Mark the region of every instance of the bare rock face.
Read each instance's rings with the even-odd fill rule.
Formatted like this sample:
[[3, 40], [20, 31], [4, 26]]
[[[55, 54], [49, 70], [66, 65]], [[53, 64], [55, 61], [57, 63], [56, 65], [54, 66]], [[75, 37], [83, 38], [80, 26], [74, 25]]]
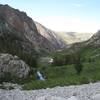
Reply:
[[54, 45], [56, 49], [60, 49], [64, 48], [67, 44], [66, 42], [66, 45], [59, 35], [55, 32], [45, 27], [39, 23], [37, 22], [35, 22], [38, 32], [44, 37], [53, 45]]
[[28, 76], [30, 69], [28, 65], [17, 57], [18, 56], [13, 56], [9, 54], [0, 54], [0, 77], [4, 77], [6, 73], [7, 74], [8, 73], [15, 77], [20, 78], [26, 78]]
[[[43, 52], [46, 53], [52, 52], [58, 49], [60, 49], [60, 46], [63, 45], [63, 41], [62, 44], [59, 44], [60, 40], [57, 40], [57, 38], [54, 38], [54, 34], [51, 32], [52, 34], [49, 35], [49, 32], [46, 32], [45, 36], [41, 34], [42, 29], [41, 28], [39, 32], [38, 30], [37, 27], [34, 21], [29, 17], [27, 15], [25, 12], [22, 12], [17, 9], [11, 8], [10, 6], [6, 5], [0, 5], [0, 41], [2, 41], [6, 39], [6, 38], [10, 40], [10, 41], [14, 43], [12, 45], [16, 46], [16, 48], [18, 48], [26, 52], [31, 54], [35, 54], [35, 52], [39, 54], [40, 53], [42, 54]], [[46, 35], [51, 37], [48, 37], [50, 38], [45, 37]], [[52, 40], [54, 41], [51, 41]]]

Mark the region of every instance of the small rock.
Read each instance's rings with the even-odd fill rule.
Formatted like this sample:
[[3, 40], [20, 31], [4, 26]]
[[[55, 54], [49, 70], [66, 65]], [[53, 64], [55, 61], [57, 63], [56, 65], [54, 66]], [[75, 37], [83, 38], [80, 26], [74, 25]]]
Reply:
[[50, 100], [67, 100], [65, 98], [61, 97], [52, 96]]
[[68, 100], [78, 100], [75, 96], [71, 96], [73, 97], [68, 98]]
[[100, 100], [100, 94], [95, 94], [97, 95], [92, 96], [92, 100]]
[[37, 100], [46, 100], [46, 96], [42, 96], [37, 98], [35, 99]]
[[62, 97], [52, 96], [42, 96], [40, 97], [39, 97], [35, 100], [66, 100], [66, 99]]

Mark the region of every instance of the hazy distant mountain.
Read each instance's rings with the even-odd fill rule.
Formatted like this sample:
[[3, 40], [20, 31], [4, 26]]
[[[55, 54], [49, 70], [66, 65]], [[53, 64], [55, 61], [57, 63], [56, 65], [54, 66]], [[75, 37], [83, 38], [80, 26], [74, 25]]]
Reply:
[[[77, 43], [72, 44], [71, 46], [72, 47], [68, 49], [71, 50], [73, 49], [73, 51], [78, 50], [82, 50], [84, 54], [85, 51], [86, 55], [88, 55], [88, 53], [92, 55], [90, 56], [94, 55], [95, 57], [95, 55], [99, 55], [100, 51], [100, 31], [99, 31], [92, 36], [92, 37], [85, 41]], [[97, 54], [95, 54], [95, 53], [96, 53]]]
[[57, 32], [58, 34], [61, 38], [61, 39], [65, 41], [65, 43], [72, 44], [72, 43], [81, 42], [88, 40], [90, 38], [92, 38], [90, 37], [94, 34], [90, 33], [84, 33], [70, 32]]

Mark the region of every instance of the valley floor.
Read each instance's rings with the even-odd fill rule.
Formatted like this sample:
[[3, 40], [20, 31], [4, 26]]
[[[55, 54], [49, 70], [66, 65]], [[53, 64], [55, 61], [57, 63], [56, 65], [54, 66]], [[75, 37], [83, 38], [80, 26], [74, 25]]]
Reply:
[[[99, 93], [100, 95], [100, 82], [96, 82], [98, 83], [93, 83], [81, 85], [77, 86], [79, 85], [74, 86], [76, 85], [71, 86], [59, 87], [52, 88], [50, 89], [51, 88], [36, 90], [32, 90], [26, 91], [18, 89], [10, 90], [2, 90], [1, 88], [0, 93], [0, 100], [100, 100], [100, 99], [90, 99], [97, 96], [98, 97], [99, 94], [99, 98], [100, 97]], [[74, 97], [73, 97], [74, 99], [67, 99], [73, 96], [74, 95]], [[76, 97], [78, 99], [75, 99]]]

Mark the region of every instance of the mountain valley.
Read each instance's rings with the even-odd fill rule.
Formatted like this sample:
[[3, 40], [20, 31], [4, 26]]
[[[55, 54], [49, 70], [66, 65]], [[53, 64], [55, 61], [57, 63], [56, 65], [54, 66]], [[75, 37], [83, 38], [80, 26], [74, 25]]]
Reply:
[[[100, 63], [100, 30], [96, 33], [87, 33], [65, 32], [56, 32], [49, 29], [37, 22], [28, 17], [26, 13], [13, 8], [8, 5], [0, 5], [0, 72], [2, 72], [2, 76], [0, 73], [0, 82], [12, 82], [20, 84], [23, 84], [23, 89], [36, 89], [59, 86], [72, 85], [76, 85], [88, 83], [92, 82], [96, 82], [100, 80], [100, 73], [99, 75], [100, 67], [99, 69]], [[44, 81], [42, 80], [41, 82], [40, 78], [41, 74], [44, 79]], [[39, 72], [39, 75], [37, 75], [37, 72]], [[19, 75], [23, 75], [20, 78]]]

